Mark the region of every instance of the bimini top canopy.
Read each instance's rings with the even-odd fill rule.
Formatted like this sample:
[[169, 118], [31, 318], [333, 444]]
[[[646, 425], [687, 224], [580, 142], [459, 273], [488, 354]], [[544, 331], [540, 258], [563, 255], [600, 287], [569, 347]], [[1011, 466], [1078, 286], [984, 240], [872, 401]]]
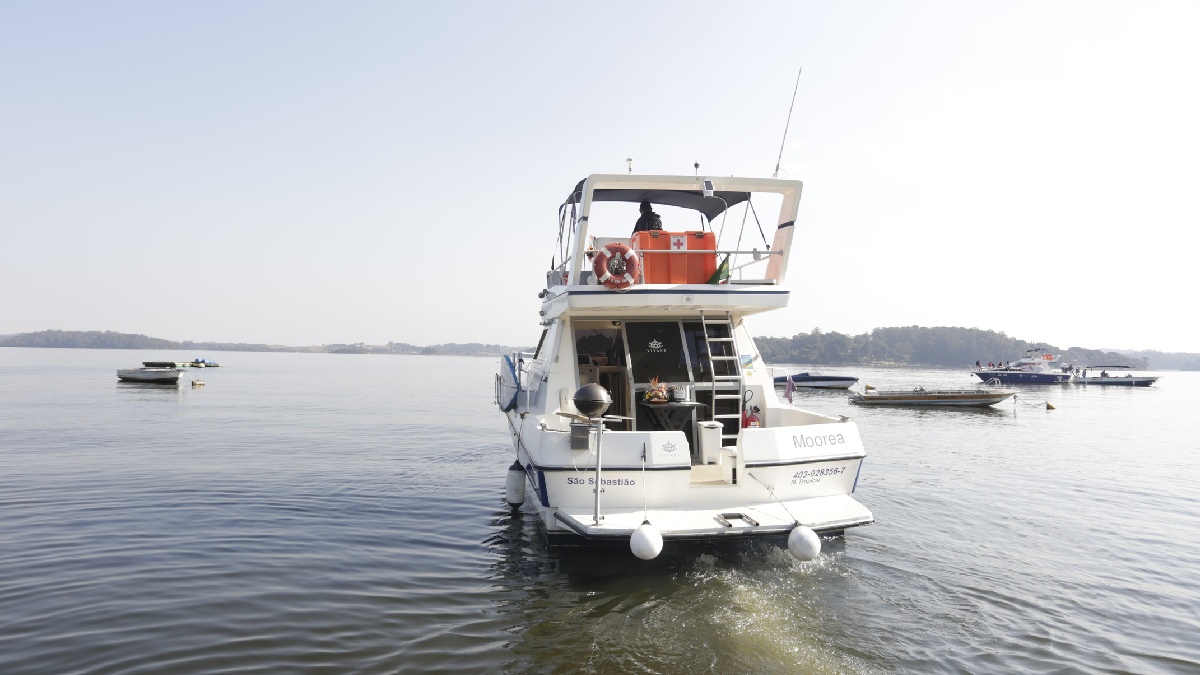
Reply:
[[[673, 206], [697, 211], [703, 214], [710, 222], [730, 207], [748, 200], [751, 196], [751, 192], [733, 191], [713, 191], [713, 196], [706, 196], [704, 189], [687, 189], [679, 190], [630, 187], [631, 188], [598, 188], [593, 191], [592, 201], [603, 202], [605, 201], [639, 203], [646, 200], [652, 204]], [[582, 201], [584, 187], [588, 179], [580, 181], [566, 200], [566, 204], [575, 204]]]

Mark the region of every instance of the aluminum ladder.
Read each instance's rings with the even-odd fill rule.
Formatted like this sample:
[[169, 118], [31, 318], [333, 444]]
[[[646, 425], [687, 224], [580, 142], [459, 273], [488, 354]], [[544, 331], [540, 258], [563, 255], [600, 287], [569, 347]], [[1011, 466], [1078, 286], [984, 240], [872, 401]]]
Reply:
[[[727, 311], [722, 318], [708, 318], [702, 309], [700, 315], [702, 332], [704, 336], [709, 363], [711, 378], [709, 384], [712, 397], [712, 404], [709, 409], [709, 420], [722, 423], [721, 448], [736, 451], [742, 420], [742, 408], [745, 392], [745, 384], [733, 335], [734, 325], [731, 314]], [[718, 412], [718, 401], [735, 402], [736, 412]], [[722, 337], [710, 337], [709, 327], [715, 327]], [[734, 421], [733, 427], [736, 431], [729, 434], [728, 421]], [[718, 374], [719, 364], [730, 364], [721, 369], [724, 373]]]

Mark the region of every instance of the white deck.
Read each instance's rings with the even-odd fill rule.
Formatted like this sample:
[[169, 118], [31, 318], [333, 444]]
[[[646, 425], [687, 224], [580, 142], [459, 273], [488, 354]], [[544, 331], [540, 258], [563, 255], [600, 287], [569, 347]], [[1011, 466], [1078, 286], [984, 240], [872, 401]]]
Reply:
[[[665, 539], [708, 538], [786, 534], [792, 529], [797, 521], [819, 532], [837, 530], [873, 522], [873, 517], [868, 509], [848, 495], [834, 495], [782, 503], [728, 504], [723, 506], [692, 509], [601, 509], [602, 520], [598, 526], [594, 522], [594, 509], [558, 509], [554, 518], [562, 525], [585, 537], [602, 538], [627, 538], [646, 518], [657, 528]], [[728, 515], [741, 513], [757, 522], [757, 527]], [[724, 513], [732, 526], [723, 525], [716, 517]]]

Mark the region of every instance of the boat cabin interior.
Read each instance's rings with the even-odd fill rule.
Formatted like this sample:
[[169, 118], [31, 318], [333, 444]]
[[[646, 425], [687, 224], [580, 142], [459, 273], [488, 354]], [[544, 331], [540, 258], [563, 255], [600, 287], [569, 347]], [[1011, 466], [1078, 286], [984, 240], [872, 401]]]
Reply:
[[[595, 382], [608, 390], [612, 399], [608, 414], [629, 418], [623, 421], [609, 421], [606, 428], [627, 431], [662, 430], [682, 431], [693, 449], [698, 447], [699, 430], [704, 423], [718, 423], [722, 439], [736, 439], [742, 420], [742, 404], [746, 390], [732, 336], [733, 322], [727, 315], [717, 318], [684, 319], [642, 318], [623, 320], [574, 320], [573, 331], [579, 385]], [[664, 385], [668, 393], [666, 401], [649, 401], [646, 394], [656, 385]], [[693, 461], [700, 461], [694, 450]]]

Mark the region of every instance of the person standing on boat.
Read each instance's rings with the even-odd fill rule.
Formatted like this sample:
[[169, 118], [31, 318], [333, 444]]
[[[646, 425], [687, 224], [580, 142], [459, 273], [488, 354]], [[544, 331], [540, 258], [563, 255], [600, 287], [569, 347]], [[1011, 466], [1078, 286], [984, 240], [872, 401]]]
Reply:
[[645, 231], [657, 231], [662, 230], [662, 224], [660, 216], [653, 211], [649, 201], [642, 201], [640, 205], [640, 210], [641, 214], [636, 223], [633, 232], [635, 233]]

